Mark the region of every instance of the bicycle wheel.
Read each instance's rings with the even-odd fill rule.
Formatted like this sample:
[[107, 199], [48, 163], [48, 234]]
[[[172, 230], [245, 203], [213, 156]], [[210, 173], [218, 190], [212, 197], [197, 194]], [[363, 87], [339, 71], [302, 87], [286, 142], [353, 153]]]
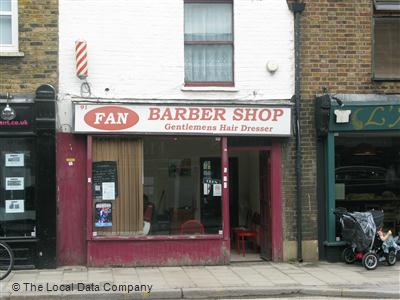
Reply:
[[10, 273], [13, 267], [14, 261], [14, 257], [12, 251], [8, 245], [2, 242], [0, 242], [0, 280], [2, 280], [7, 277]]

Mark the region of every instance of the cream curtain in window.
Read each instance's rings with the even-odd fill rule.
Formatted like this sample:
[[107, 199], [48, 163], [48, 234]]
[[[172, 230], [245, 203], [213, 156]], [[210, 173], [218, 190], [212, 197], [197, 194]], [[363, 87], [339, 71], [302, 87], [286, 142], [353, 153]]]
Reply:
[[[233, 58], [232, 60], [233, 51], [233, 47], [232, 43], [233, 39], [232, 20], [232, 3], [185, 3], [185, 10], [184, 26], [185, 34], [185, 81], [190, 82], [229, 82], [233, 80], [232, 68]], [[201, 43], [207, 42], [206, 45]], [[225, 44], [217, 44], [221, 42]]]
[[143, 145], [141, 139], [113, 138], [93, 138], [93, 162], [98, 161], [117, 161], [118, 191], [118, 195], [115, 200], [112, 200], [112, 227], [96, 228], [98, 235], [132, 235], [141, 234], [143, 227], [143, 182], [142, 178], [143, 170]]

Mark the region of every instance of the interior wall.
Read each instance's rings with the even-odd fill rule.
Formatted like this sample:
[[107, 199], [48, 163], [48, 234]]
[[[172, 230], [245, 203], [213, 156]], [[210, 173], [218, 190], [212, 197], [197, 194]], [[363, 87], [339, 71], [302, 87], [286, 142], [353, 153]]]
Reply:
[[251, 173], [248, 177], [249, 192], [252, 211], [260, 213], [260, 196], [259, 189], [260, 191], [259, 184], [259, 152], [257, 151], [253, 151], [249, 153], [249, 162]]
[[[213, 138], [178, 138], [144, 137], [144, 157], [145, 161], [144, 172], [144, 190], [150, 201], [155, 203], [156, 211], [161, 213], [173, 207], [177, 208], [186, 206], [195, 209], [195, 217], [200, 218], [200, 197], [202, 185], [200, 185], [200, 158], [205, 157], [220, 157], [220, 144], [215, 142], [212, 146], [207, 143]], [[170, 166], [175, 165], [179, 168], [183, 158], [190, 160], [190, 172], [184, 176], [170, 174]], [[163, 144], [163, 140], [168, 142]], [[161, 200], [163, 194], [163, 200]]]
[[246, 224], [246, 219], [248, 211], [255, 212], [260, 212], [259, 185], [259, 162], [258, 151], [233, 151], [230, 153], [230, 157], [238, 157], [238, 177], [239, 187], [238, 191], [239, 195], [238, 199], [239, 203], [238, 207], [239, 211], [239, 224], [244, 225]]

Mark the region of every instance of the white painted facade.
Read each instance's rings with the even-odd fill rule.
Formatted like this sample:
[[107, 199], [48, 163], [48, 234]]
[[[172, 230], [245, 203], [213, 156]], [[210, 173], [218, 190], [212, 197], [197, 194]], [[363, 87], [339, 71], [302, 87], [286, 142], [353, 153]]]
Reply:
[[[116, 0], [112, 1], [94, 0], [59, 0], [59, 114], [60, 128], [67, 132], [72, 123], [71, 99], [80, 99], [82, 81], [75, 74], [75, 40], [82, 39], [87, 41], [89, 75], [86, 81], [90, 84], [93, 100], [150, 100], [217, 100], [248, 101], [289, 100], [294, 92], [294, 47], [293, 16], [288, 8], [285, 0], [234, 0], [234, 87], [224, 88], [219, 87], [191, 88], [184, 87], [184, 0]], [[278, 64], [278, 70], [272, 74], [266, 67], [268, 61]]]

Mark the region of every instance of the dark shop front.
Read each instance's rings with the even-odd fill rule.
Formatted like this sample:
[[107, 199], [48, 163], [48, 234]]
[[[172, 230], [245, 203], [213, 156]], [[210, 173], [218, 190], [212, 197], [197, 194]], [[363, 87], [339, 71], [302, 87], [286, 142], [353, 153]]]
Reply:
[[320, 213], [319, 220], [321, 230], [320, 239], [320, 248], [328, 259], [338, 259], [343, 245], [341, 238], [341, 230], [333, 212], [337, 208], [344, 208], [350, 211], [384, 210], [384, 230], [391, 230], [396, 236], [400, 231], [400, 97], [388, 95], [337, 95], [333, 97], [326, 95], [316, 99], [316, 117], [318, 141], [318, 190]]
[[55, 165], [55, 89], [49, 85], [42, 85], [37, 89], [35, 94], [1, 94], [0, 104], [0, 239], [8, 243], [13, 250], [15, 258], [15, 267], [31, 268], [40, 267], [44, 268], [55, 267], [56, 257], [56, 232], [55, 228], [56, 220]]

